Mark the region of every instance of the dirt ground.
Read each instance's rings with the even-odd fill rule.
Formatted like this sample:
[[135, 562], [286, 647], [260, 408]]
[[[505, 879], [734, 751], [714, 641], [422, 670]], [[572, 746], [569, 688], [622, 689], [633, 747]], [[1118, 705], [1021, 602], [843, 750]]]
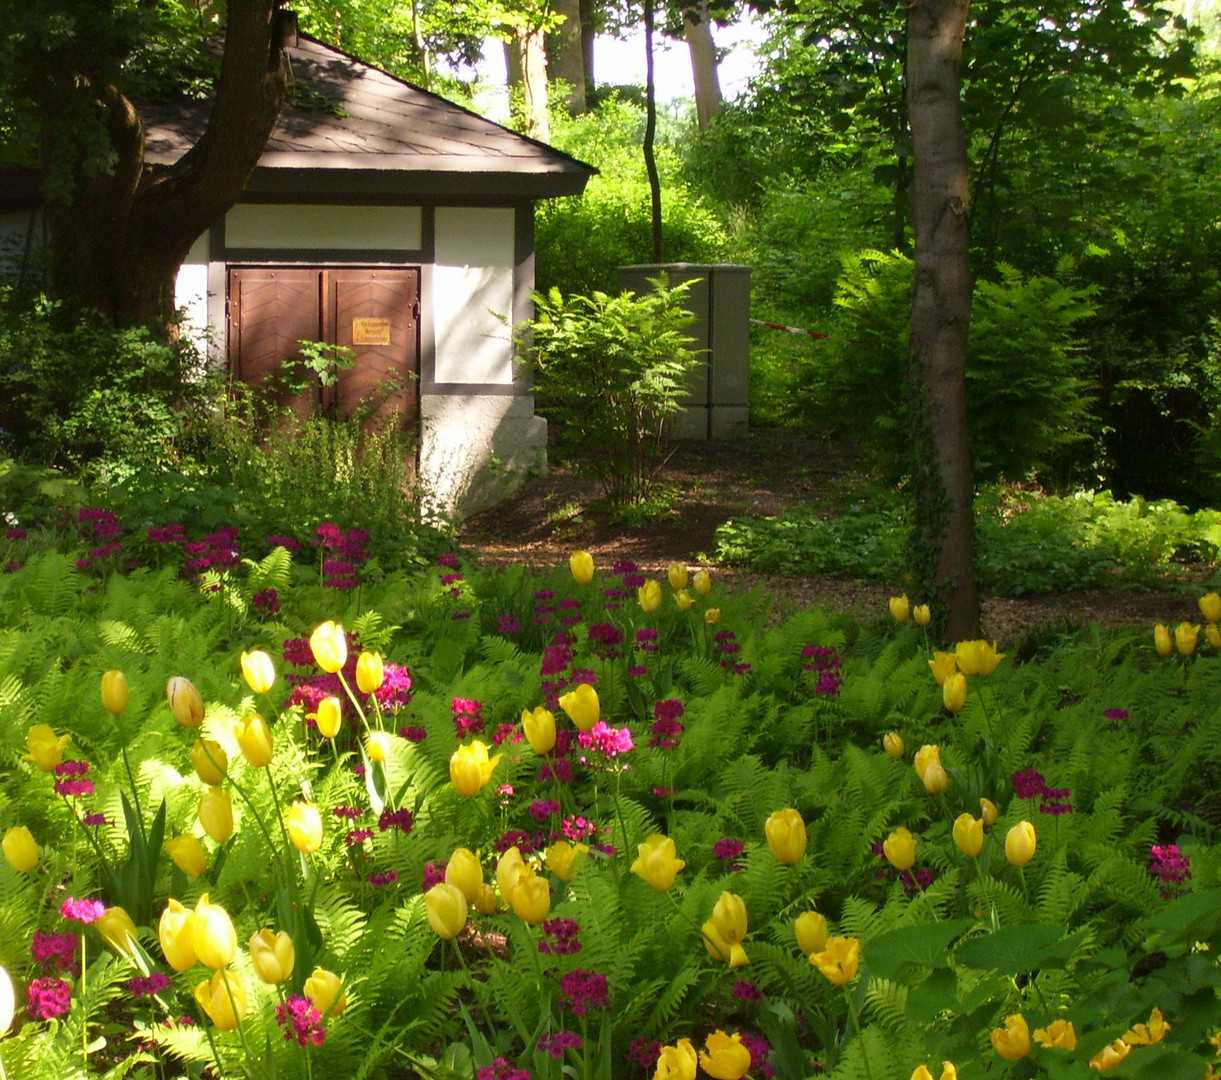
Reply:
[[[648, 570], [662, 570], [673, 559], [710, 570], [719, 586], [750, 588], [763, 581], [782, 606], [814, 605], [862, 613], [883, 611], [896, 589], [821, 576], [801, 577], [762, 575], [734, 568], [719, 568], [710, 561], [716, 527], [739, 515], [773, 515], [795, 505], [816, 501], [834, 506], [840, 482], [853, 465], [850, 451], [788, 431], [755, 429], [742, 439], [680, 443], [665, 468], [664, 483], [676, 492], [669, 512], [640, 527], [616, 521], [597, 507], [598, 486], [562, 468], [530, 482], [510, 501], [470, 518], [463, 527], [461, 540], [486, 566], [521, 562], [542, 567], [564, 564], [573, 550], [588, 549], [601, 566], [627, 557]], [[1093, 589], [1019, 598], [984, 597], [983, 628], [986, 636], [1011, 644], [1028, 628], [1052, 623], [1096, 621], [1109, 626], [1151, 627], [1156, 622], [1174, 623], [1197, 616], [1194, 603], [1176, 595], [1116, 589]]]

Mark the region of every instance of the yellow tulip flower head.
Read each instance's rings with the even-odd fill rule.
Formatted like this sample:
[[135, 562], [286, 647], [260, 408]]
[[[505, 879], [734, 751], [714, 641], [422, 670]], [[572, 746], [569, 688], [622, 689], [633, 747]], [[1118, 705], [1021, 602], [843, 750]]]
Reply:
[[589, 732], [600, 720], [600, 702], [597, 692], [593, 686], [586, 683], [580, 683], [572, 690], [559, 697], [559, 705], [581, 732]]
[[236, 737], [243, 755], [252, 767], [261, 768], [268, 766], [274, 758], [274, 744], [270, 727], [264, 719], [257, 714], [250, 714], [237, 726]]
[[641, 609], [647, 614], [653, 614], [659, 610], [662, 600], [662, 594], [660, 585], [656, 580], [650, 579], [638, 588], [638, 603]]
[[1216, 623], [1208, 623], [1205, 628], [1205, 636], [1210, 645], [1215, 649], [1221, 649], [1221, 630]]
[[325, 621], [315, 629], [310, 638], [311, 651], [316, 663], [325, 672], [332, 674], [339, 673], [346, 663], [348, 650], [346, 635], [342, 626], [334, 621]]
[[905, 745], [901, 735], [896, 732], [888, 732], [883, 739], [883, 748], [886, 754], [891, 758], [896, 760], [902, 758], [905, 751]]
[[891, 597], [889, 600], [889, 610], [892, 617], [899, 623], [903, 623], [907, 622], [910, 616], [910, 605], [908, 597], [905, 593], [904, 595], [897, 597]]
[[561, 881], [567, 883], [575, 879], [581, 863], [588, 852], [589, 848], [586, 844], [573, 844], [565, 839], [554, 843], [545, 850], [544, 857], [546, 867]]
[[206, 892], [198, 900], [190, 927], [192, 945], [199, 960], [207, 966], [216, 969], [224, 968], [232, 962], [237, 952], [237, 939], [235, 929], [228, 912], [220, 905], [212, 904]]
[[1118, 1039], [1106, 1046], [1091, 1058], [1088, 1064], [1090, 1068], [1100, 1072], [1108, 1071], [1117, 1067], [1133, 1048], [1122, 1039]]
[[686, 866], [685, 861], [677, 858], [675, 844], [673, 840], [661, 834], [654, 834], [638, 846], [638, 855], [629, 870], [660, 891], [667, 892], [673, 886], [677, 873]]
[[674, 592], [675, 603], [679, 610], [684, 612], [689, 611], [694, 605], [695, 601], [688, 589], [680, 589]]
[[256, 650], [249, 652], [242, 652], [240, 659], [241, 667], [245, 680], [254, 694], [263, 694], [269, 692], [275, 681], [275, 668], [270, 656], [262, 650]]
[[464, 743], [457, 748], [451, 756], [449, 768], [452, 783], [457, 792], [466, 797], [474, 796], [488, 783], [503, 754], [497, 754], [489, 759], [487, 745], [475, 739], [470, 744]]
[[1166, 1023], [1159, 1008], [1153, 1007], [1147, 1024], [1135, 1024], [1122, 1038], [1128, 1045], [1151, 1045], [1161, 1042], [1167, 1032], [1171, 1030], [1171, 1025]]
[[370, 761], [384, 763], [390, 759], [394, 735], [390, 732], [374, 730], [368, 733], [366, 740], [366, 750]]
[[809, 960], [829, 981], [836, 985], [844, 986], [853, 980], [858, 972], [860, 956], [860, 944], [858, 938], [837, 936], [829, 938], [823, 950], [810, 955]]
[[577, 550], [570, 555], [569, 563], [570, 571], [575, 582], [579, 585], [588, 585], [593, 579], [595, 572], [595, 564], [592, 556], [589, 552], [582, 550]]
[[699, 597], [705, 597], [711, 592], [712, 584], [710, 574], [704, 570], [699, 570], [692, 576], [692, 588]]
[[925, 773], [932, 764], [941, 765], [939, 745], [927, 744], [915, 753], [913, 764], [916, 772], [923, 782]]
[[912, 608], [912, 619], [919, 627], [925, 627], [929, 625], [931, 621], [931, 610], [928, 604], [921, 604]]
[[765, 832], [771, 852], [780, 863], [787, 865], [795, 865], [801, 861], [807, 848], [808, 836], [805, 823], [801, 815], [796, 809], [786, 808], [772, 813], [765, 823]]
[[218, 844], [223, 844], [231, 837], [234, 827], [232, 801], [222, 788], [213, 786], [201, 797], [198, 808], [198, 818], [206, 834]]
[[518, 875], [509, 892], [507, 898], [515, 913], [524, 921], [532, 925], [538, 925], [546, 919], [550, 911], [551, 900], [549, 883], [547, 879], [536, 874], [527, 866], [525, 872]]
[[1005, 846], [1006, 858], [1012, 865], [1023, 866], [1030, 862], [1035, 853], [1037, 842], [1035, 830], [1032, 824], [1027, 821], [1021, 821], [1010, 829], [1006, 837]]
[[965, 676], [980, 675], [989, 675], [993, 673], [1005, 655], [997, 652], [995, 642], [989, 643], [985, 641], [967, 641], [956, 644], [955, 655], [959, 671]]
[[346, 1007], [347, 998], [343, 988], [342, 980], [336, 974], [321, 968], [315, 968], [312, 974], [304, 981], [303, 994], [325, 1018], [329, 1016], [341, 1016]]
[[221, 784], [227, 774], [228, 764], [227, 754], [219, 744], [210, 739], [197, 739], [190, 752], [192, 764], [197, 774], [204, 783], [214, 787]]
[[671, 588], [675, 591], [684, 590], [688, 588], [689, 580], [689, 573], [686, 565], [678, 562], [672, 562], [668, 565], [667, 572], [667, 577]]
[[934, 761], [929, 764], [922, 775], [923, 784], [929, 793], [934, 794], [944, 791], [948, 784], [948, 774], [939, 761]]
[[249, 940], [249, 950], [254, 967], [261, 981], [273, 985], [285, 981], [292, 975], [295, 964], [295, 948], [290, 935], [283, 931], [277, 934], [265, 928], [255, 933]]
[[50, 725], [40, 724], [30, 728], [27, 734], [28, 753], [23, 756], [23, 760], [34, 764], [43, 772], [53, 772], [56, 767], [61, 764], [63, 752], [72, 741], [69, 735], [57, 736]]
[[653, 1080], [696, 1080], [698, 1058], [694, 1047], [689, 1039], [682, 1039], [674, 1046], [665, 1045], [660, 1049]]
[[944, 686], [947, 677], [958, 670], [956, 654], [937, 651], [929, 662], [929, 666], [938, 685]]
[[1177, 626], [1174, 633], [1175, 648], [1182, 656], [1189, 656], [1194, 653], [1198, 644], [1201, 627], [1185, 621]]
[[495, 914], [499, 908], [499, 900], [496, 890], [490, 884], [484, 883], [480, 888], [473, 902], [477, 910], [486, 915]]
[[555, 717], [546, 707], [541, 705], [532, 710], [523, 710], [522, 715], [523, 732], [532, 749], [540, 756], [548, 754], [554, 748], [556, 741]]
[[803, 954], [808, 957], [813, 953], [821, 951], [824, 947], [830, 935], [826, 917], [817, 911], [806, 911], [795, 920], [794, 931], [797, 942]]
[[[734, 957], [733, 947], [725, 941], [720, 929], [714, 919], [710, 918], [703, 924], [701, 932], [705, 947], [710, 957], [719, 963], [730, 963]], [[740, 954], [738, 966], [742, 966], [749, 962], [744, 951], [739, 945]]]
[[1157, 624], [1154, 628], [1154, 632], [1155, 648], [1159, 655], [1164, 657], [1170, 655], [1174, 650], [1174, 641], [1169, 629], [1165, 624]]
[[1199, 598], [1198, 603], [1200, 612], [1206, 621], [1213, 624], [1221, 623], [1221, 595], [1216, 592], [1211, 592]]
[[744, 966], [749, 962], [742, 944], [747, 934], [748, 922], [746, 907], [741, 897], [728, 891], [723, 891], [715, 904], [710, 920], [713, 924], [722, 943], [729, 947], [729, 965], [734, 968]]
[[196, 985], [194, 995], [197, 1004], [219, 1030], [233, 1030], [247, 1016], [248, 1000], [244, 984], [236, 973], [217, 969], [210, 980], [205, 979]]
[[998, 820], [999, 814], [997, 806], [990, 800], [986, 798], [981, 798], [980, 803], [982, 820], [985, 827], [990, 827]]
[[166, 694], [168, 703], [175, 718], [181, 727], [194, 728], [200, 725], [204, 717], [204, 705], [202, 697], [197, 688], [185, 677], [177, 676], [170, 678], [167, 682]]
[[309, 718], [314, 720], [321, 735], [327, 738], [334, 738], [340, 730], [342, 719], [342, 704], [336, 696], [327, 696], [319, 701], [314, 713], [308, 714]]
[[177, 972], [183, 973], [196, 964], [198, 958], [194, 947], [192, 929], [196, 913], [186, 908], [176, 899], [170, 898], [159, 920], [158, 935], [162, 951], [169, 965]]
[[704, 619], [707, 625], [711, 626], [719, 623], [721, 616], [721, 610], [718, 608], [707, 608], [704, 612]]
[[445, 882], [454, 886], [461, 892], [468, 903], [476, 903], [484, 883], [482, 866], [478, 857], [467, 848], [459, 847], [452, 853], [447, 863], [445, 873]]
[[358, 659], [356, 669], [356, 682], [360, 692], [367, 695], [375, 693], [382, 685], [384, 681], [384, 662], [382, 657], [379, 653], [365, 651], [361, 653]]
[[962, 852], [970, 857], [978, 856], [982, 848], [984, 840], [984, 824], [983, 819], [977, 819], [968, 813], [963, 813], [956, 818], [953, 825], [952, 835], [955, 843]]
[[508, 902], [509, 893], [516, 884], [519, 877], [529, 872], [518, 847], [514, 845], [505, 851], [497, 862], [496, 873], [497, 883], [501, 896]]
[[430, 925], [436, 934], [443, 940], [451, 940], [461, 932], [467, 921], [468, 901], [459, 888], [446, 882], [441, 882], [431, 887], [425, 894], [425, 902], [426, 914]]
[[297, 801], [292, 804], [285, 816], [285, 826], [292, 844], [301, 852], [307, 855], [315, 853], [320, 848], [323, 832], [323, 824], [320, 812], [315, 804]]
[[908, 870], [914, 865], [917, 840], [907, 828], [901, 827], [891, 833], [883, 843], [883, 852], [888, 862], [896, 869], [902, 871]]
[[24, 826], [12, 826], [6, 830], [0, 843], [5, 859], [13, 869], [19, 873], [29, 873], [37, 866], [40, 854], [38, 846], [28, 828]]
[[706, 1052], [699, 1054], [699, 1062], [705, 1073], [717, 1080], [740, 1080], [750, 1068], [752, 1061], [749, 1049], [743, 1044], [739, 1033], [728, 1035], [719, 1029], [707, 1037], [705, 1044]]
[[1049, 1048], [1058, 1048], [1071, 1051], [1076, 1049], [1077, 1042], [1075, 1030], [1072, 1022], [1062, 1019], [1058, 1019], [1049, 1024], [1047, 1028], [1037, 1029], [1033, 1032], [1034, 1039], [1039, 1045]]
[[991, 1029], [991, 1040], [993, 1047], [998, 1054], [1007, 1060], [1016, 1061], [1028, 1056], [1031, 1048], [1031, 1041], [1028, 1025], [1023, 1015], [1019, 1013], [1006, 1018], [1004, 1027]]
[[101, 697], [104, 707], [115, 716], [121, 715], [127, 708], [129, 697], [129, 689], [127, 680], [123, 672], [119, 670], [109, 670], [103, 674], [101, 681]]
[[197, 877], [203, 874], [207, 867], [207, 857], [201, 842], [193, 834], [182, 834], [166, 842], [166, 849], [175, 865], [189, 877]]
[[956, 672], [948, 675], [942, 685], [944, 706], [949, 712], [956, 713], [964, 709], [968, 695], [968, 683], [964, 674]]

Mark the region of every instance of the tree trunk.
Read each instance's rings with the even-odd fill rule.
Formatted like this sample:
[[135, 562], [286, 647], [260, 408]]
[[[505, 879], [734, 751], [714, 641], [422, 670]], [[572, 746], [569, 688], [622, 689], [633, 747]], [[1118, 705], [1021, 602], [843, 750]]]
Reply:
[[911, 331], [911, 374], [914, 425], [916, 521], [914, 539], [918, 582], [945, 616], [944, 634], [949, 642], [980, 637], [980, 612], [973, 553], [973, 480], [967, 433], [966, 390], [966, 351], [972, 289], [969, 261], [970, 215], [966, 143], [961, 104], [960, 64], [969, 0], [912, 0], [908, 8], [908, 103], [912, 142], [913, 173], [911, 187], [915, 269]]
[[700, 0], [697, 6], [686, 9], [683, 13], [683, 25], [691, 59], [698, 130], [707, 131], [713, 117], [720, 114], [723, 108], [723, 101], [719, 84], [715, 43], [712, 36], [707, 0]]
[[[64, 198], [49, 189], [45, 212], [49, 235], [51, 290], [78, 311], [92, 308], [119, 326], [146, 326], [163, 339], [173, 334], [175, 278], [193, 242], [238, 200], [273, 129], [287, 89], [289, 72], [281, 38], [287, 16], [277, 14], [277, 0], [229, 0], [224, 56], [208, 126], [196, 145], [171, 167], [152, 166], [144, 161], [144, 130], [132, 104], [115, 86], [97, 86], [90, 94], [104, 112], [115, 161], [112, 173], [91, 177], [78, 170]], [[46, 115], [43, 124], [44, 139], [49, 152], [58, 137], [67, 145], [61, 117]]]
[[581, 43], [585, 80], [585, 99], [587, 108], [595, 101], [596, 89], [594, 58], [594, 47], [598, 25], [597, 13], [594, 0], [579, 0], [579, 6], [581, 22]]
[[652, 248], [652, 263], [661, 263], [663, 253], [661, 188], [655, 153], [656, 119], [656, 98], [653, 39], [655, 16], [654, 0], [644, 0], [643, 15], [646, 64], [646, 124], [643, 141], [643, 152], [650, 192]]
[[512, 28], [514, 59], [509, 68], [511, 76], [516, 72], [520, 81], [526, 133], [529, 137], [545, 141], [549, 138], [549, 127], [547, 81], [547, 61], [544, 30], [516, 24]]
[[587, 111], [585, 58], [583, 44], [580, 0], [553, 0], [552, 6], [556, 13], [563, 16], [563, 21], [550, 36], [548, 57], [549, 74], [552, 81], [562, 80], [568, 87], [568, 109], [571, 114], [576, 115]]

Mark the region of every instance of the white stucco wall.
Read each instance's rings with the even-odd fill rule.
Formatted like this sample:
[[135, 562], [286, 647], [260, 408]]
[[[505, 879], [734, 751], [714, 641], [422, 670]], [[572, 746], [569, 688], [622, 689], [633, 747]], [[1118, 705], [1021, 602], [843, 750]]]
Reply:
[[435, 253], [433, 311], [436, 355], [434, 376], [437, 383], [507, 385], [513, 382], [511, 328], [496, 317], [511, 318], [513, 305], [514, 242], [515, 212], [510, 208], [437, 208], [435, 216]]
[[225, 220], [226, 243], [229, 248], [282, 249], [383, 250], [418, 250], [422, 245], [422, 213], [420, 207], [386, 207], [242, 204], [230, 209]]
[[209, 269], [208, 260], [209, 234], [205, 233], [196, 240], [179, 270], [175, 284], [175, 307], [185, 312], [181, 332], [194, 341], [202, 353], [208, 353], [208, 330], [209, 324], [208, 291]]

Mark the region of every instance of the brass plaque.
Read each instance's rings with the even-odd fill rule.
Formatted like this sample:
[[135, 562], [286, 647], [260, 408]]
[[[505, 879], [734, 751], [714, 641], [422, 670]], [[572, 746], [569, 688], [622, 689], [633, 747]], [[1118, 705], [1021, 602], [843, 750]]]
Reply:
[[391, 320], [387, 318], [355, 318], [352, 322], [352, 344], [357, 345], [391, 345]]

